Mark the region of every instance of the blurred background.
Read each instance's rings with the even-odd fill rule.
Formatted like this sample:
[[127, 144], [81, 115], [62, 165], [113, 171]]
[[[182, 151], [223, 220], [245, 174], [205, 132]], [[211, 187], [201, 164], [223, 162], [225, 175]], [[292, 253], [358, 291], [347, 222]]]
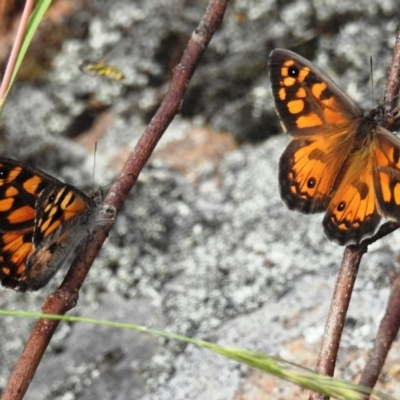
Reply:
[[[325, 238], [321, 224], [322, 215], [306, 216], [288, 210], [278, 197], [277, 160], [288, 142], [275, 115], [267, 68], [269, 52], [277, 47], [288, 48], [306, 57], [331, 76], [366, 111], [381, 99], [398, 27], [398, 4], [395, 0], [311, 1], [231, 0], [221, 28], [213, 38], [189, 86], [180, 113], [168, 129], [135, 186], [86, 281], [73, 314], [134, 323], [234, 346], [277, 355], [311, 368], [315, 366], [318, 349], [343, 249]], [[107, 189], [162, 101], [172, 73], [192, 33], [206, 9], [207, 1], [161, 0], [154, 1], [54, 0], [34, 39], [7, 102], [0, 124], [0, 155], [25, 161], [89, 193], [100, 185]], [[141, 334], [88, 325], [61, 323], [25, 399], [261, 399], [292, 399], [302, 395], [296, 387], [194, 347]], [[364, 364], [389, 293], [388, 271], [398, 267], [398, 232], [373, 245], [362, 262], [342, 342], [337, 376], [355, 381]], [[35, 322], [23, 319], [0, 318], [0, 392]], [[0, 71], [4, 71], [24, 3], [20, 0], [0, 0]], [[65, 268], [39, 293], [20, 294], [0, 287], [0, 308], [39, 311], [44, 298], [60, 284]], [[396, 342], [378, 388], [398, 398], [399, 346]], [[123, 72], [125, 80], [115, 81], [83, 73], [77, 65], [81, 60], [108, 63]], [[370, 57], [373, 61], [374, 91], [371, 87]], [[96, 164], [93, 156], [97, 141]]]

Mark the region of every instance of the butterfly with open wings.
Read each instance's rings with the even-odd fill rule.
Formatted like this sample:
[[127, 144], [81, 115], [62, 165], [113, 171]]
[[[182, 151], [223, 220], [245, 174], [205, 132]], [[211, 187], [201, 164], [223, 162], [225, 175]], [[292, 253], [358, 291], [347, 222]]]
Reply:
[[308, 61], [297, 54], [287, 50], [276, 49], [270, 53], [269, 66], [271, 84], [277, 112], [284, 130], [293, 138], [282, 155], [279, 164], [279, 177], [281, 197], [289, 208], [306, 213], [325, 212], [323, 223], [325, 233], [328, 238], [342, 245], [357, 244], [376, 232], [382, 217], [400, 222], [400, 139], [379, 124], [383, 118], [379, 107], [365, 116], [360, 107], [341, 90], [329, 77]]
[[62, 265], [67, 257], [86, 235], [90, 233], [96, 225], [108, 224], [114, 219], [115, 211], [112, 206], [101, 206], [101, 193], [93, 197], [89, 197], [74, 187], [64, 183], [38, 169], [14, 160], [0, 157], [0, 280], [2, 285], [20, 291], [37, 290], [46, 285]]

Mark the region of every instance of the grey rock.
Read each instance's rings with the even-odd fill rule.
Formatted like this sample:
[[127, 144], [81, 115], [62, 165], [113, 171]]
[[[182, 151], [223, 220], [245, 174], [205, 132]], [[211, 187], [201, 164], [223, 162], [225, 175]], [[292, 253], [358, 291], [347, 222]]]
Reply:
[[[274, 113], [267, 72], [268, 53], [275, 47], [290, 48], [306, 56], [333, 77], [361, 106], [371, 108], [369, 56], [373, 56], [376, 95], [381, 96], [397, 27], [396, 1], [333, 2], [284, 1], [232, 1], [222, 28], [216, 33], [189, 87], [180, 117], [173, 122], [160, 146], [181, 138], [190, 127], [204, 125], [228, 131], [245, 143], [222, 159], [219, 165], [208, 165], [194, 183], [156, 157], [147, 165], [125, 205], [80, 294], [76, 315], [130, 322], [239, 347], [279, 355], [286, 342], [299, 337], [319, 342], [343, 249], [325, 238], [321, 227], [322, 215], [307, 216], [287, 210], [278, 195], [277, 166], [279, 156], [288, 142], [286, 135], [275, 136], [281, 129]], [[162, 99], [173, 67], [205, 8], [206, 2], [126, 1], [111, 2], [96, 0], [78, 19], [86, 38], [66, 40], [45, 80], [36, 84], [16, 83], [2, 119], [4, 132], [0, 147], [1, 155], [25, 160], [82, 189], [110, 183], [124, 154], [136, 141]], [[232, 399], [243, 382], [248, 369], [201, 349], [144, 334], [83, 324], [61, 324], [26, 395], [26, 399]], [[395, 267], [399, 233], [395, 233], [371, 246], [362, 262], [349, 316], [353, 323], [345, 328], [343, 347], [369, 348], [388, 295], [388, 272]], [[0, 319], [0, 389], [4, 385], [34, 322], [10, 317]], [[92, 96], [106, 106], [93, 120], [108, 112], [112, 117], [99, 143], [94, 184], [92, 180], [92, 153], [72, 140], [84, 133], [77, 121], [87, 114]], [[40, 293], [22, 294], [0, 289], [1, 308], [39, 311], [44, 298], [59, 285], [64, 270]], [[83, 75], [75, 65], [81, 57], [104, 57], [128, 76], [126, 85]], [[288, 329], [284, 322], [295, 315], [302, 317]], [[268, 137], [264, 142], [249, 144], [251, 140]]]

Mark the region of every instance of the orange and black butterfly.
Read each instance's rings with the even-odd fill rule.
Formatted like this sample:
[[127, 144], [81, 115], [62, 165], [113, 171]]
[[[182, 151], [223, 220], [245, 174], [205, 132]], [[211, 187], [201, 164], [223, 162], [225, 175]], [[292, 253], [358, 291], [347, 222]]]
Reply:
[[377, 229], [382, 217], [392, 220], [400, 221], [400, 139], [379, 124], [382, 117], [378, 109], [372, 110], [368, 115], [364, 115], [360, 107], [343, 92], [330, 78], [304, 58], [288, 50], [276, 49], [270, 55], [269, 63], [271, 84], [277, 112], [285, 131], [293, 138], [282, 155], [279, 164], [279, 177], [281, 197], [290, 209], [298, 210], [304, 213], [326, 212], [322, 223], [327, 237], [342, 245], [360, 243], [364, 238], [372, 236]]
[[35, 168], [14, 160], [0, 157], [0, 280], [3, 285], [20, 291], [37, 290], [47, 284], [61, 266], [67, 257], [78, 244], [91, 230], [96, 224], [110, 221], [109, 210], [105, 212], [100, 205], [101, 201], [100, 196], [93, 198], [86, 195], [71, 185], [66, 184]]

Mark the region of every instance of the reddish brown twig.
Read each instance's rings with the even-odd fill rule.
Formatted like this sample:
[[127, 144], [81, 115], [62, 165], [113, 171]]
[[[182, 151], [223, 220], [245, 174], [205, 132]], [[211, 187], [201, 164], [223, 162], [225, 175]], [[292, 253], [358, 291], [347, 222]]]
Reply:
[[[399, 224], [394, 222], [390, 222], [381, 226], [376, 235], [357, 246], [348, 246], [345, 250], [333, 297], [317, 362], [316, 372], [329, 376], [333, 376], [338, 351], [342, 332], [359, 264], [363, 254], [367, 251], [368, 245], [398, 228]], [[369, 361], [360, 383], [369, 388], [373, 388], [379, 375], [388, 351], [395, 337], [399, 326], [400, 322], [395, 321], [394, 315], [400, 316], [400, 302], [395, 299], [394, 292], [400, 291], [399, 285], [395, 282], [392, 286], [392, 296], [387, 309], [387, 313], [382, 321], [376, 341], [374, 350], [369, 357]], [[394, 121], [391, 114], [397, 104], [398, 95], [400, 84], [400, 31], [399, 29], [394, 50], [384, 97], [384, 104], [387, 118], [383, 125], [389, 130], [392, 126]], [[314, 392], [309, 395], [309, 400], [327, 399], [328, 398]]]
[[[197, 28], [193, 33], [190, 40], [178, 65], [174, 70], [170, 85], [163, 102], [126, 162], [119, 176], [111, 188], [104, 202], [113, 206], [119, 210], [137, 179], [140, 172], [149, 158], [157, 143], [173, 118], [179, 111], [182, 100], [189, 82], [202, 55], [206, 49], [213, 35], [220, 25], [227, 6], [228, 0], [210, 0], [208, 7]], [[2, 400], [15, 400], [22, 399], [39, 364], [42, 356], [59, 322], [50, 320], [41, 319], [34, 328], [25, 348], [12, 373], [3, 394]], [[58, 291], [47, 299], [43, 307], [43, 312], [55, 314], [64, 314], [75, 305], [78, 292], [97, 253], [108, 234], [108, 229], [98, 229], [88, 240], [87, 245], [82, 247]]]
[[391, 280], [391, 293], [386, 310], [385, 314], [380, 324], [373, 349], [370, 353], [359, 383], [364, 386], [371, 388], [375, 386], [387, 356], [389, 350], [399, 331], [400, 325], [400, 270], [392, 273]]
[[[389, 72], [384, 95], [384, 103], [386, 115], [389, 115], [396, 107], [398, 103], [398, 97], [400, 85], [400, 32], [398, 32], [393, 52], [392, 62], [390, 68]], [[388, 118], [384, 125], [387, 129], [391, 129], [394, 121]]]
[[[347, 246], [345, 250], [330, 308], [323, 338], [320, 349], [316, 368], [316, 372], [323, 375], [333, 376], [341, 337], [355, 281], [362, 256], [367, 250], [366, 246], [360, 245], [358, 246]], [[318, 400], [321, 396], [319, 393], [313, 392], [308, 399], [313, 400]], [[325, 399], [328, 397], [321, 397]]]

